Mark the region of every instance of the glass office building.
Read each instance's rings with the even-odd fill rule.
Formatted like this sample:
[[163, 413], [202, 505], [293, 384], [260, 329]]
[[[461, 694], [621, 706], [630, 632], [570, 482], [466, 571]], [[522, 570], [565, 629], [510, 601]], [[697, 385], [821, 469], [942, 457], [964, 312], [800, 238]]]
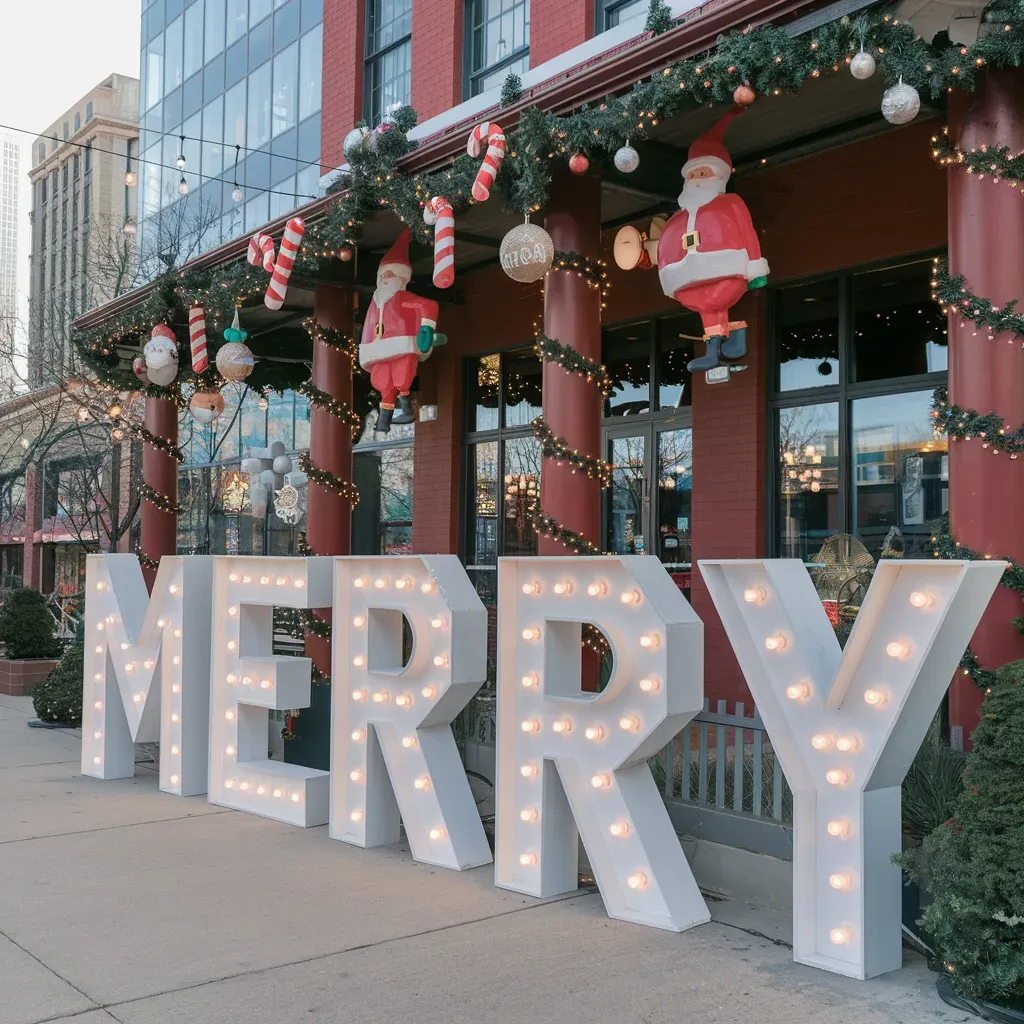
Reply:
[[251, 231], [317, 196], [321, 135], [322, 30], [323, 0], [143, 0], [140, 102], [140, 140], [138, 233], [140, 252], [156, 265], [178, 265], [206, 250]]

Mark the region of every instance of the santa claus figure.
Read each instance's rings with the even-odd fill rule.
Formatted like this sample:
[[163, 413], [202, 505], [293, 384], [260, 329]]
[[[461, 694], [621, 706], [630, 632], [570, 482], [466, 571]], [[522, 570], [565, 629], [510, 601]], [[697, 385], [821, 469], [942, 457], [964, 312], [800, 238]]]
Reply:
[[738, 195], [725, 193], [733, 164], [723, 142], [724, 130], [745, 108], [738, 105], [723, 116], [713, 128], [693, 142], [681, 172], [685, 182], [678, 199], [680, 209], [666, 224], [658, 243], [659, 276], [664, 293], [701, 316], [707, 348], [706, 354], [689, 362], [691, 373], [720, 366], [722, 359], [739, 359], [746, 354], [746, 322], [729, 320], [729, 310], [749, 289], [765, 286], [769, 267], [761, 254], [759, 241], [746, 205]]
[[408, 254], [411, 232], [407, 226], [378, 266], [377, 286], [364, 323], [359, 352], [359, 364], [370, 373], [371, 384], [382, 395], [376, 431], [389, 432], [392, 423], [398, 424], [412, 422], [414, 418], [410, 395], [410, 389], [420, 361], [428, 357], [434, 345], [438, 305], [435, 301], [419, 297], [405, 290], [413, 273]]

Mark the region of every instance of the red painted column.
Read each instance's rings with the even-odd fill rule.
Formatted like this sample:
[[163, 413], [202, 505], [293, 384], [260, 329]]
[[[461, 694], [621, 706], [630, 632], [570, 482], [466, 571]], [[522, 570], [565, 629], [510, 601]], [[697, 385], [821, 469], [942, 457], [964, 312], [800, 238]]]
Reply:
[[[177, 515], [173, 512], [165, 512], [149, 501], [143, 500], [141, 504], [141, 552], [149, 558], [158, 561], [162, 556], [176, 554], [177, 528]], [[172, 456], [144, 442], [143, 449], [143, 482], [173, 502], [177, 503], [178, 464]], [[178, 439], [178, 409], [174, 402], [163, 398], [146, 397], [144, 426], [153, 434], [176, 444]], [[143, 575], [151, 591], [157, 570], [143, 566]]]
[[[948, 171], [950, 272], [964, 275], [967, 290], [1000, 306], [1011, 299], [1024, 301], [1024, 204], [1019, 193], [1001, 182], [976, 178], [955, 166]], [[976, 440], [950, 444], [950, 517], [954, 539], [976, 551], [1024, 562], [1024, 461], [993, 454]], [[1024, 351], [1011, 335], [1002, 334], [989, 341], [986, 332], [951, 315], [949, 327], [949, 389], [952, 402], [985, 413], [996, 411], [1014, 430], [1024, 419]], [[989, 71], [975, 94], [953, 93], [950, 98], [951, 130], [954, 141], [965, 151], [985, 145], [1008, 145], [1012, 153], [1024, 150], [1024, 71]], [[1023, 613], [1020, 596], [1000, 586], [972, 640], [972, 649], [984, 667], [993, 669], [1024, 656], [1024, 639], [1011, 628], [1011, 619]], [[959, 674], [950, 691], [950, 723], [964, 727], [965, 739], [977, 723], [981, 694], [970, 680]]]
[[41, 508], [42, 495], [41, 490], [42, 466], [33, 464], [26, 468], [25, 483], [25, 533], [23, 545], [23, 586], [41, 591], [42, 544], [36, 542], [35, 535], [41, 528], [42, 523]]
[[[543, 369], [543, 415], [552, 431], [582, 453], [600, 457], [602, 400], [599, 390], [575, 374], [568, 374], [555, 363], [545, 362]], [[545, 281], [544, 334], [572, 347], [590, 360], [601, 361], [601, 294], [573, 273], [551, 272]], [[554, 179], [545, 225], [553, 241], [555, 250], [574, 251], [594, 259], [600, 256], [600, 181], [595, 177], [571, 177], [567, 174]], [[564, 526], [600, 547], [600, 483], [550, 459], [544, 459], [541, 477], [541, 509]], [[540, 537], [539, 555], [566, 555], [567, 549], [554, 538]]]

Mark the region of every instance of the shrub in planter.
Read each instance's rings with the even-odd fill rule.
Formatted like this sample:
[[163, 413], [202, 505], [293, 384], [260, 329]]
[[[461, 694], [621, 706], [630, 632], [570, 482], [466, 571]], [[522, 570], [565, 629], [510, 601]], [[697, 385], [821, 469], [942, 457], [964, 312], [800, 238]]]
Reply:
[[83, 705], [83, 686], [84, 646], [81, 642], [70, 645], [58, 665], [50, 672], [45, 681], [31, 691], [34, 709], [39, 719], [45, 722], [55, 722], [81, 725]]
[[966, 757], [965, 787], [955, 803], [953, 816], [926, 838], [920, 851], [900, 857], [901, 865], [929, 892], [932, 901], [924, 910], [922, 923], [932, 937], [950, 984], [960, 995], [1013, 1007], [1024, 1007], [1024, 764], [1024, 660], [1005, 665], [981, 709], [981, 720], [972, 737], [975, 749]]
[[0, 608], [0, 642], [8, 659], [50, 659], [60, 657], [61, 647], [55, 636], [55, 624], [42, 594], [29, 588], [21, 588], [10, 593]]

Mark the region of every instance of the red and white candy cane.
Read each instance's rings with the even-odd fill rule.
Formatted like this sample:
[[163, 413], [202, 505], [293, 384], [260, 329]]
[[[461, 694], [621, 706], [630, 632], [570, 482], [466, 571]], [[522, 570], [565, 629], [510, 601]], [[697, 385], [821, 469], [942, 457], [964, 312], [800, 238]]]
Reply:
[[273, 272], [275, 261], [275, 246], [272, 236], [264, 232], [256, 232], [252, 237], [249, 244], [247, 258], [250, 265], [257, 266], [262, 265], [263, 269], [269, 273]]
[[275, 310], [282, 308], [286, 296], [288, 283], [305, 231], [304, 221], [297, 217], [289, 220], [285, 229], [277, 259], [273, 269], [272, 278], [265, 295], [265, 305], [269, 308]]
[[426, 223], [435, 226], [434, 243], [433, 284], [439, 288], [447, 288], [453, 286], [455, 275], [454, 250], [455, 244], [455, 222], [452, 207], [447, 199], [441, 196], [435, 196], [428, 201], [425, 207], [423, 216]]
[[505, 136], [499, 124], [486, 122], [474, 127], [467, 144], [467, 153], [474, 158], [480, 156], [485, 140], [488, 146], [482, 163], [472, 187], [472, 195], [475, 200], [482, 202], [488, 199], [491, 186], [500, 170], [505, 151]]
[[205, 326], [205, 315], [203, 307], [191, 307], [189, 311], [189, 328], [192, 368], [195, 373], [203, 373], [209, 366], [209, 360], [207, 352], [207, 342]]

